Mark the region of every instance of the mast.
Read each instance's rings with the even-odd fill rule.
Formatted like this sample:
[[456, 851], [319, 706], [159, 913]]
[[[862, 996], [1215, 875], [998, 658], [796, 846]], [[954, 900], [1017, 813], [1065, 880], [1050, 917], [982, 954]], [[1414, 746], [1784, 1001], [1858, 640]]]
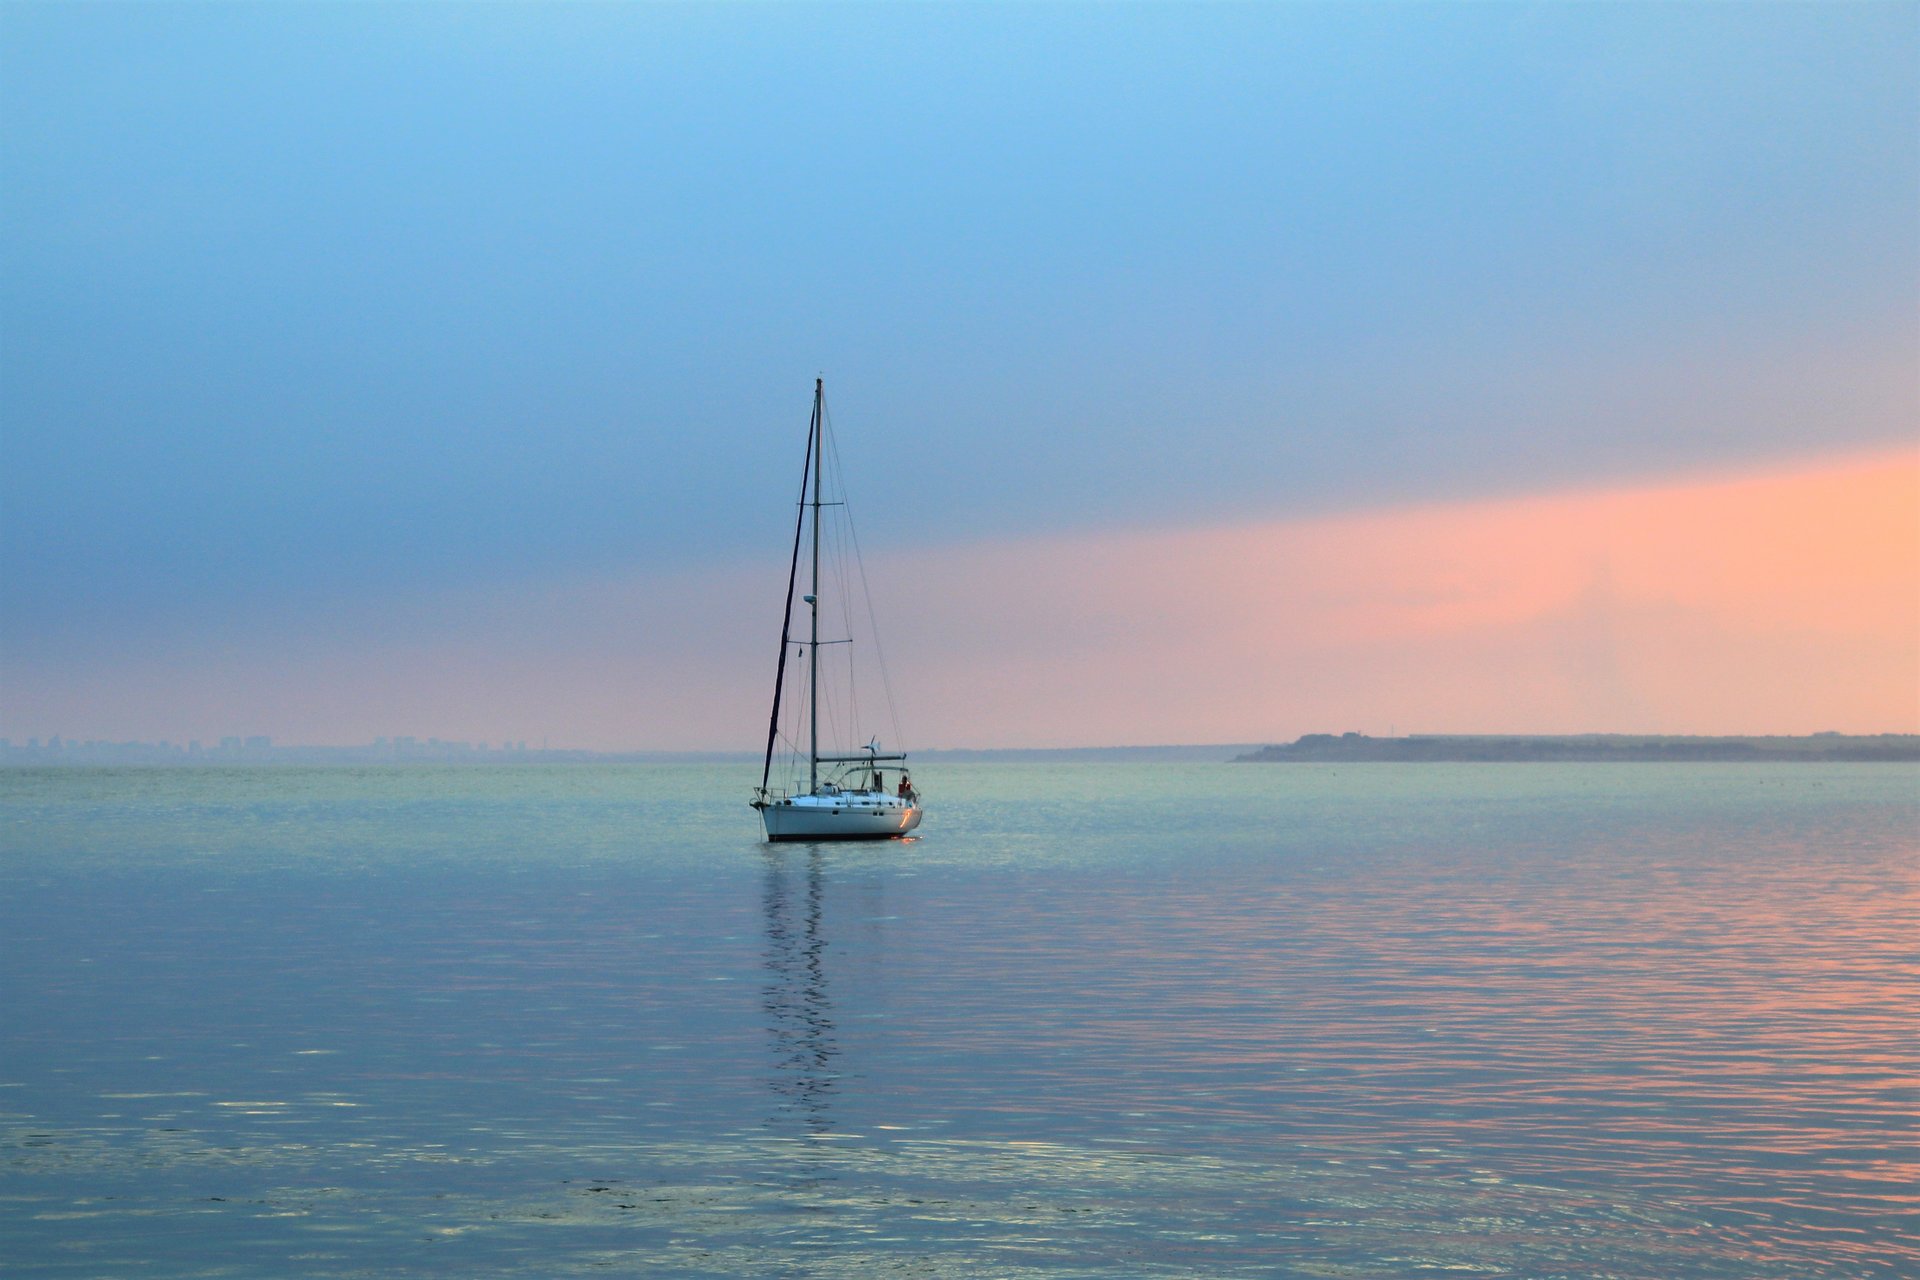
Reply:
[[810, 422], [799, 503], [796, 512], [796, 523], [785, 602], [774, 693], [760, 792], [763, 801], [770, 776], [771, 762], [777, 738], [788, 644], [790, 635], [791, 607], [797, 576], [797, 566], [806, 505], [806, 493], [809, 474], [817, 464], [814, 452], [815, 425]]
[[[818, 793], [818, 747], [818, 614], [821, 484], [822, 465], [813, 467], [813, 500], [812, 559], [810, 591], [806, 598], [810, 606], [809, 687], [810, 744], [809, 755], [809, 794]], [[813, 453], [819, 464], [823, 464], [823, 379], [817, 376], [814, 413]]]

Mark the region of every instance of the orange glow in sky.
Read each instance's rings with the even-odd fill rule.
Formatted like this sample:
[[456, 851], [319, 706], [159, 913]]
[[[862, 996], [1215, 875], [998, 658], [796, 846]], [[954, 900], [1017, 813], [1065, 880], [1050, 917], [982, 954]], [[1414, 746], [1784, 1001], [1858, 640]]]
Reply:
[[1140, 533], [950, 551], [932, 579], [942, 586], [932, 614], [921, 613], [915, 645], [940, 648], [942, 742], [1256, 741], [1309, 731], [1428, 732], [1912, 732], [1920, 728], [1920, 455], [1902, 450], [1753, 475], [1165, 534]]
[[[869, 556], [868, 567], [908, 748], [1264, 742], [1315, 732], [1578, 732], [1767, 733], [1920, 731], [1920, 453], [1903, 449], [1748, 475], [1225, 527], [1046, 537]], [[732, 569], [526, 583], [387, 603], [289, 637], [268, 631], [219, 651], [182, 651], [108, 671], [30, 673], [14, 690], [24, 716], [42, 689], [62, 697], [57, 724], [118, 718], [128, 736], [165, 737], [179, 725], [266, 725], [284, 741], [353, 743], [396, 732], [490, 741], [512, 738], [602, 749], [755, 750], [763, 736], [786, 565], [774, 556]]]

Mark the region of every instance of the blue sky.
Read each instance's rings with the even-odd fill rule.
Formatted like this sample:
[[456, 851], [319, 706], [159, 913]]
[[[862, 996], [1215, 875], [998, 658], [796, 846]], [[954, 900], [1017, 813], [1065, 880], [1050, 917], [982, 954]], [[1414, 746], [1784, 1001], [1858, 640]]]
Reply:
[[[1920, 11], [1914, 4], [1450, 6], [75, 6], [0, 7], [0, 421], [1, 652], [48, 716], [60, 682], [112, 681], [131, 661], [241, 633], [269, 649], [444, 590], [523, 592], [575, 573], [692, 572], [777, 558], [812, 376], [824, 372], [868, 537], [893, 547], [1294, 517], [1694, 474], [1913, 441], [1920, 398]], [[10, 716], [0, 730], [119, 733]]]

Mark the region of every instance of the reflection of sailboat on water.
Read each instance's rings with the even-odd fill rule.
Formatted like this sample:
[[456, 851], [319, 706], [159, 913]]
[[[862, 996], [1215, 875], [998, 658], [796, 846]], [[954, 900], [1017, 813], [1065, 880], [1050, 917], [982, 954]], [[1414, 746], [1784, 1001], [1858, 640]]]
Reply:
[[[918, 827], [923, 811], [906, 769], [905, 754], [883, 753], [875, 737], [858, 749], [858, 690], [853, 661], [853, 578], [857, 573], [860, 596], [866, 596], [864, 571], [843, 496], [824, 501], [823, 476], [832, 460], [821, 380], [817, 379], [795, 533], [762, 781], [750, 804], [760, 812], [769, 841], [869, 839], [903, 836]], [[836, 518], [826, 546], [826, 566], [841, 585], [833, 594], [846, 635], [821, 640], [823, 512], [832, 510]], [[797, 724], [783, 731], [782, 717], [786, 667], [790, 646], [804, 649], [806, 660], [801, 688], [790, 709], [797, 714], [804, 708], [804, 754], [799, 749], [802, 732]], [[802, 534], [811, 526], [811, 544], [807, 639], [792, 639], [793, 597], [799, 574]], [[776, 748], [784, 741], [789, 745], [784, 786], [772, 785]], [[822, 647], [835, 647], [836, 654], [834, 680], [822, 682]], [[821, 752], [822, 714], [828, 719], [827, 729], [845, 744], [837, 751]], [[874, 653], [891, 714], [891, 697], [876, 639]], [[867, 599], [865, 620], [869, 636], [873, 635], [871, 603]]]
[[817, 850], [809, 852], [804, 877], [795, 874], [784, 854], [768, 850], [764, 894], [768, 980], [762, 997], [775, 1052], [772, 1086], [781, 1103], [779, 1118], [796, 1122], [804, 1134], [823, 1134], [831, 1131], [830, 1105], [837, 1077], [833, 1062], [838, 1055], [825, 966], [823, 854]]

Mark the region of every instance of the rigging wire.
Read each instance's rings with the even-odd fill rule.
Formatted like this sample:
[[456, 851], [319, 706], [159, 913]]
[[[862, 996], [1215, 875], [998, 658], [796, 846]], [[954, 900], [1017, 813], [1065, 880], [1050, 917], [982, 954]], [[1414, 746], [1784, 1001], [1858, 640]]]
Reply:
[[831, 430], [831, 418], [825, 416], [823, 436], [827, 443], [823, 456], [831, 449], [832, 471], [822, 475], [830, 475], [839, 501], [832, 523], [828, 527], [828, 551], [831, 577], [836, 586], [836, 602], [842, 623], [842, 633], [846, 640], [845, 666], [848, 722], [840, 740], [848, 753], [857, 749], [860, 724], [860, 683], [851, 602], [853, 577], [848, 573], [846, 553], [846, 534], [851, 525], [850, 509], [847, 503], [844, 474]]
[[[822, 400], [822, 459], [831, 457], [833, 470], [821, 472], [833, 487], [834, 502], [828, 522], [823, 526], [825, 534], [824, 557], [829, 581], [833, 584], [834, 602], [841, 616], [845, 655], [830, 650], [828, 659], [837, 677], [844, 667], [845, 681], [836, 678], [824, 695], [823, 707], [830, 706], [836, 754], [851, 754], [860, 722], [858, 677], [849, 609], [851, 580], [845, 569], [844, 528], [848, 510], [844, 475], [833, 440], [832, 419]], [[843, 709], [837, 700], [844, 688], [846, 722], [842, 723], [840, 713]], [[843, 647], [836, 642], [835, 651]]]
[[[866, 606], [868, 633], [871, 637], [888, 713], [889, 726], [896, 744], [904, 744], [905, 738], [900, 727], [897, 706], [881, 642], [873, 602], [850, 505], [842, 505], [842, 511], [857, 570], [862, 595]], [[842, 468], [837, 448], [837, 442], [831, 434], [827, 434], [824, 454], [831, 457], [835, 475], [841, 474]], [[823, 399], [823, 421], [830, 425], [831, 419], [826, 412]], [[853, 632], [849, 621], [849, 636]]]

